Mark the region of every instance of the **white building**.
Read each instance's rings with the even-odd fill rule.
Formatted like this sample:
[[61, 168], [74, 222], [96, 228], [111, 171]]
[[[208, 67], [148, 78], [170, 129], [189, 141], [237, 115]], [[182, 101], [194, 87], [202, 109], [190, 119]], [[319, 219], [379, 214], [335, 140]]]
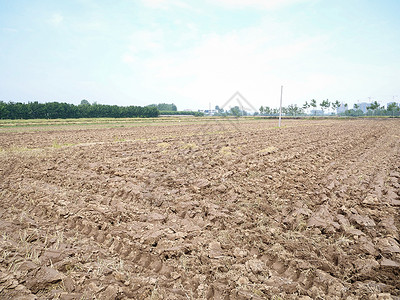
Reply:
[[367, 107], [371, 105], [371, 103], [361, 102], [362, 103], [358, 103], [359, 107], [359, 109], [361, 109], [362, 110], [364, 114], [366, 114], [368, 110], [367, 111]]
[[337, 108], [337, 114], [340, 114], [345, 112], [346, 111], [346, 107], [345, 107], [344, 103], [340, 103], [342, 104]]

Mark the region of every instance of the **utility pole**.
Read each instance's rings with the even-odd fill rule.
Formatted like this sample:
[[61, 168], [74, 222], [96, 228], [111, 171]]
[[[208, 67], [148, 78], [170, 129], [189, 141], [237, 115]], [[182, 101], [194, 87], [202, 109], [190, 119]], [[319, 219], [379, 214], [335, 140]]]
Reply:
[[279, 119], [279, 128], [281, 127], [281, 123], [282, 109], [282, 100], [283, 90], [283, 86], [281, 86], [281, 90], [280, 103]]

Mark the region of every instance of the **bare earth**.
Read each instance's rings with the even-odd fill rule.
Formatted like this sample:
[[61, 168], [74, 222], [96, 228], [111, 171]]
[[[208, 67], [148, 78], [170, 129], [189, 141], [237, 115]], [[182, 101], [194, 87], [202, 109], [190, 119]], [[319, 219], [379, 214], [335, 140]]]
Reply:
[[340, 299], [400, 299], [400, 236], [400, 120], [324, 120], [284, 121], [285, 128], [276, 129], [276, 121], [257, 121], [192, 123], [188, 122], [111, 128], [51, 127], [36, 131], [29, 127], [18, 130], [0, 129], [0, 299], [6, 299], [265, 299]]

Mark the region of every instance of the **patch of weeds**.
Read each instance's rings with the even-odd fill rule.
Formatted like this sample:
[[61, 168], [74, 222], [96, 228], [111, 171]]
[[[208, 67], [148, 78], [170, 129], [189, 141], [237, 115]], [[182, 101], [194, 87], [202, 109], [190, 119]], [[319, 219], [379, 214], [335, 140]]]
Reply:
[[2, 252], [0, 256], [0, 257], [3, 261], [7, 259], [12, 253], [11, 251], [6, 250], [2, 250]]
[[77, 144], [69, 143], [64, 143], [62, 144], [57, 141], [53, 141], [53, 143], [51, 147], [57, 149], [61, 149], [59, 148], [66, 147], [74, 146]]
[[[33, 241], [37, 239], [37, 229], [30, 232], [27, 232], [27, 230], [20, 232], [19, 233], [20, 240], [23, 245], [28, 244]], [[22, 213], [21, 215], [23, 215]]]
[[120, 142], [124, 142], [127, 140], [125, 138], [119, 137], [114, 137], [113, 142], [117, 142], [116, 143]]
[[264, 295], [263, 291], [255, 287], [252, 289], [253, 294], [257, 295], [255, 296], [263, 297]]
[[162, 299], [162, 297], [159, 292], [159, 288], [158, 285], [155, 285], [152, 290], [151, 293], [150, 298], [151, 300], [155, 300]]
[[198, 146], [194, 143], [188, 143], [182, 142], [181, 148], [186, 149], [190, 149], [192, 150], [198, 148]]
[[[43, 298], [39, 296], [44, 296], [52, 292], [53, 291], [57, 291], [64, 290], [64, 285], [62, 281], [61, 279], [61, 281], [51, 284], [45, 288], [38, 291], [36, 295], [38, 295], [41, 299]], [[59, 298], [60, 295], [58, 293], [54, 293], [56, 299], [60, 299]]]
[[222, 245], [228, 245], [233, 239], [231, 235], [230, 231], [226, 230], [221, 230], [218, 236], [218, 239]]
[[231, 155], [233, 154], [232, 151], [231, 147], [227, 146], [222, 148], [221, 148], [219, 152], [220, 154], [225, 155]]
[[303, 217], [299, 217], [296, 224], [293, 229], [295, 231], [301, 232], [305, 230], [306, 230], [307, 226], [307, 222], [306, 221]]
[[39, 260], [40, 252], [41, 251], [36, 250], [32, 248], [27, 252], [25, 256], [25, 258], [30, 260], [34, 263], [38, 265], [40, 264], [40, 258]]
[[339, 236], [339, 238], [337, 238], [336, 243], [338, 245], [345, 246], [349, 246], [351, 243], [353, 241], [344, 235], [340, 235], [342, 236]]
[[270, 154], [276, 152], [277, 152], [278, 149], [277, 148], [273, 146], [269, 146], [269, 147], [263, 149], [259, 151], [259, 153], [264, 154]]
[[119, 261], [113, 260], [108, 260], [98, 259], [96, 265], [98, 266], [97, 267], [94, 271], [94, 273], [98, 276], [102, 275], [105, 270], [109, 269], [116, 272], [123, 273], [125, 272], [124, 267], [124, 261], [121, 259], [117, 260]]
[[181, 266], [183, 270], [188, 271], [188, 262], [189, 260], [187, 255], [183, 254], [182, 254], [179, 259], [180, 263]]
[[275, 126], [270, 129], [279, 129], [284, 127], [282, 125], [282, 127], [276, 126]]
[[59, 143], [57, 142], [59, 141], [53, 141], [52, 147], [58, 149], [62, 147], [63, 146]]
[[271, 299], [274, 300], [284, 300], [284, 298], [282, 298], [282, 297], [278, 295], [274, 295], [274, 297], [273, 295]]
[[47, 232], [45, 236], [41, 238], [43, 242], [45, 250], [46, 249], [50, 249], [57, 250], [60, 246], [61, 244], [64, 240], [63, 232], [61, 231], [57, 231], [54, 235], [48, 234]]
[[260, 176], [260, 172], [256, 171], [249, 171], [248, 173], [248, 177], [251, 178], [259, 178]]
[[164, 148], [164, 149], [169, 147], [170, 145], [170, 144], [166, 142], [161, 142], [163, 143], [159, 143], [158, 142], [157, 147]]
[[63, 232], [61, 231], [57, 231], [55, 237], [56, 240], [53, 246], [53, 249], [57, 250], [57, 248], [58, 250], [60, 245], [64, 240]]
[[78, 144], [72, 143], [64, 143], [63, 146], [68, 147], [74, 146]]
[[6, 152], [4, 153], [9, 152], [24, 152], [29, 151], [34, 149], [30, 149], [26, 147], [13, 147], [11, 148], [10, 148], [4, 151]]

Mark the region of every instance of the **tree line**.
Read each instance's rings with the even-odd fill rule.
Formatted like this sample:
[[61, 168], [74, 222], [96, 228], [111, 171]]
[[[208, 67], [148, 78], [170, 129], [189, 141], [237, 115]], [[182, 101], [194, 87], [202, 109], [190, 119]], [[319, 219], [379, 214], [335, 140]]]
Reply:
[[[348, 103], [341, 103], [337, 100], [331, 103], [328, 99], [322, 101], [319, 105], [323, 114], [327, 111], [329, 112], [331, 108], [334, 110], [331, 114], [337, 114], [343, 116], [400, 116], [400, 104], [393, 102], [388, 104], [385, 109], [385, 106], [380, 104], [376, 101], [369, 103], [366, 107], [366, 112], [361, 109], [359, 104], [354, 104], [353, 108], [349, 108]], [[303, 106], [304, 109], [313, 108], [314, 113], [316, 113], [317, 103], [316, 99], [312, 99], [309, 104], [307, 100]], [[338, 108], [342, 108], [340, 113], [338, 112]]]
[[348, 109], [348, 105], [344, 103], [345, 111], [340, 113], [339, 115], [348, 116], [391, 116], [396, 117], [400, 116], [400, 104], [393, 102], [389, 104], [388, 104], [386, 108], [382, 105], [381, 105], [376, 101], [375, 101], [371, 103], [366, 107], [367, 111], [365, 113], [362, 109], [361, 111], [359, 104], [354, 104], [352, 109]]
[[91, 104], [86, 100], [82, 100], [80, 105], [76, 105], [67, 103], [51, 102], [45, 103], [31, 102], [27, 103], [15, 102], [10, 102], [6, 103], [0, 100], [0, 119], [50, 119], [83, 118], [126, 118], [137, 117], [146, 118], [159, 116], [159, 110], [155, 107], [128, 106], [104, 105], [95, 103]]
[[[219, 116], [233, 116], [237, 117], [242, 116], [248, 116], [250, 113], [243, 109], [238, 106], [231, 107], [230, 109], [225, 110], [217, 105], [215, 108], [215, 113], [212, 115]], [[282, 114], [288, 116], [298, 116], [305, 115], [304, 110], [296, 105], [291, 104], [286, 107], [282, 107]], [[271, 108], [267, 106], [261, 106], [258, 113], [257, 111], [252, 115], [259, 116], [257, 115], [268, 116], [279, 116], [279, 108]]]
[[203, 112], [193, 111], [178, 111], [177, 106], [173, 103], [169, 104], [165, 103], [160, 103], [158, 104], [153, 104], [146, 106], [149, 107], [155, 107], [159, 110], [161, 115], [190, 115], [198, 117], [199, 116], [204, 116], [204, 114]]
[[[361, 109], [359, 104], [354, 104], [353, 108], [349, 108], [347, 103], [342, 103], [337, 100], [332, 102], [327, 99], [322, 101], [318, 104], [316, 100], [312, 99], [309, 103], [307, 100], [301, 108], [296, 105], [290, 105], [286, 107], [282, 107], [282, 114], [288, 116], [296, 116], [307, 115], [307, 111], [311, 115], [324, 115], [355, 116], [400, 116], [400, 104], [393, 102], [388, 104], [386, 108], [378, 103], [377, 101], [370, 103], [366, 106], [366, 113]], [[271, 108], [267, 106], [261, 106], [258, 114], [272, 116], [279, 115], [279, 108]], [[320, 111], [317, 110], [319, 105]], [[340, 112], [337, 111], [341, 108]]]
[[[286, 116], [299, 116], [306, 115], [305, 111], [303, 108], [299, 107], [295, 104], [291, 104], [286, 107], [282, 107], [282, 114]], [[271, 108], [267, 106], [261, 106], [259, 110], [259, 114], [261, 115], [274, 116], [278, 116], [280, 112], [279, 108]]]
[[[215, 112], [212, 114], [215, 116], [232, 116], [236, 117], [243, 116], [248, 116], [249, 114], [247, 111], [242, 108], [238, 106], [230, 107], [232, 108], [224, 110], [226, 109], [221, 108], [217, 105], [216, 107], [215, 105]], [[208, 112], [207, 110], [206, 112]]]
[[181, 115], [194, 116], [198, 117], [200, 116], [204, 116], [204, 114], [203, 112], [193, 111], [160, 111], [160, 115], [176, 115], [174, 116]]
[[150, 107], [156, 107], [159, 111], [166, 112], [176, 112], [177, 110], [177, 106], [174, 104], [173, 103], [169, 104], [164, 103], [161, 103], [157, 104], [152, 104], [147, 106]]

